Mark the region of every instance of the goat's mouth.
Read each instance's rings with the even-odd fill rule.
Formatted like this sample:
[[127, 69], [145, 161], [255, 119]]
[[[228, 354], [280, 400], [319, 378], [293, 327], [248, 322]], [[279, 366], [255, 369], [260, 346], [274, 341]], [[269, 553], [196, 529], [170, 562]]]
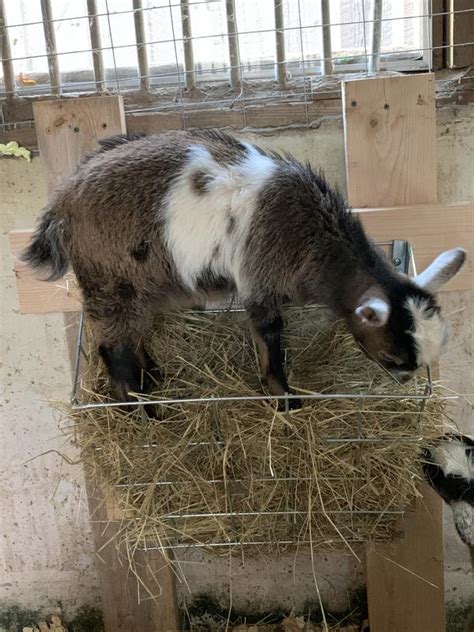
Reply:
[[364, 346], [360, 340], [355, 339], [359, 347], [367, 357], [380, 367], [388, 376], [400, 385], [404, 385], [413, 379], [415, 375], [416, 371], [411, 371], [397, 370], [386, 366], [381, 362], [379, 358], [374, 355]]
[[407, 383], [413, 379], [415, 375], [415, 372], [403, 371], [389, 371], [393, 378], [398, 382], [402, 384], [406, 384]]

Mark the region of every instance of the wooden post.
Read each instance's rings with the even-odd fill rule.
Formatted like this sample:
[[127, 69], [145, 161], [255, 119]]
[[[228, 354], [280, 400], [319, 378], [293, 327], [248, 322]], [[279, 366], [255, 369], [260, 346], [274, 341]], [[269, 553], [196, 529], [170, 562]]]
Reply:
[[[437, 199], [436, 123], [433, 74], [411, 76], [375, 78], [345, 82], [343, 86], [343, 105], [348, 196], [351, 203], [358, 206], [390, 206], [434, 203]], [[443, 555], [442, 502], [425, 484], [422, 488], [422, 497], [415, 504], [414, 510], [406, 512], [402, 526], [405, 535], [401, 541], [389, 545], [373, 544], [367, 550], [367, 584], [370, 630], [375, 632], [445, 632], [444, 564]], [[397, 227], [397, 209], [391, 209], [392, 239], [402, 238], [403, 222]], [[444, 224], [449, 224], [449, 214], [445, 213]], [[430, 233], [430, 219], [426, 223], [426, 231]]]
[[[144, 595], [145, 600], [139, 603], [139, 583], [130, 571], [126, 554], [116, 537], [119, 531], [119, 523], [110, 522], [106, 527], [107, 517], [102, 491], [86, 473], [86, 484], [93, 537], [98, 557], [97, 564], [106, 632], [174, 632], [178, 629], [174, 578], [172, 570], [166, 563], [161, 553], [154, 551], [147, 554], [137, 554], [134, 561], [143, 574], [144, 581], [152, 580], [160, 585], [161, 596], [155, 600]], [[122, 98], [114, 96], [97, 97], [35, 102], [33, 107], [38, 143], [50, 196], [59, 183], [72, 172], [83, 155], [95, 149], [100, 138], [126, 132]], [[66, 290], [67, 310], [73, 312], [65, 315], [67, 343], [71, 365], [74, 364], [78, 314], [73, 311], [80, 307], [77, 291]], [[66, 284], [53, 290], [56, 298], [64, 295]], [[55, 308], [61, 304], [56, 301]]]

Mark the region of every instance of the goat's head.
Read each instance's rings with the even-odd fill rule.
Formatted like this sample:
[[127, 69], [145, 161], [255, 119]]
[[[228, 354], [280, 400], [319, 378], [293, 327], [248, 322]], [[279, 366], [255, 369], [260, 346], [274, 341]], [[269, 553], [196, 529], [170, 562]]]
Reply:
[[447, 329], [436, 300], [436, 292], [460, 270], [467, 256], [463, 249], [457, 248], [440, 254], [432, 264], [419, 275], [411, 279], [404, 277], [387, 290], [376, 284], [369, 288], [359, 299], [349, 321], [349, 325], [356, 339], [367, 355], [381, 365], [399, 381], [405, 382], [412, 378], [418, 368], [428, 366], [438, 358], [446, 341]]

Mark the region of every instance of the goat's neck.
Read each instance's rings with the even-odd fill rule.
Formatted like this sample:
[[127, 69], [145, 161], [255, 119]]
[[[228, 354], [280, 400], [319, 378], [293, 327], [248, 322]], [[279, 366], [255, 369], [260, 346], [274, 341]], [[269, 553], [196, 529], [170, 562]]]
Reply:
[[375, 277], [365, 270], [363, 266], [353, 260], [349, 261], [339, 260], [336, 257], [322, 265], [315, 265], [313, 270], [307, 270], [302, 280], [301, 294], [304, 302], [308, 303], [325, 304], [339, 318], [349, 318], [354, 312], [359, 303], [360, 297], [376, 284]]

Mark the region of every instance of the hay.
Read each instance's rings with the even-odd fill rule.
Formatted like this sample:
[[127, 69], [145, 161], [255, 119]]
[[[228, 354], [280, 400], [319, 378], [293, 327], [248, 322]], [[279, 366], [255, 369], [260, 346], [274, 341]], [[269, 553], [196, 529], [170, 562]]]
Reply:
[[[126, 412], [115, 408], [72, 411], [85, 464], [108, 491], [110, 502], [124, 519], [124, 537], [135, 546], [186, 546], [190, 544], [211, 547], [218, 552], [230, 550], [216, 545], [228, 543], [255, 543], [246, 550], [275, 552], [293, 544], [340, 550], [368, 540], [388, 541], [397, 535], [400, 514], [420, 492], [420, 448], [441, 433], [445, 418], [443, 399], [436, 394], [423, 405], [411, 396], [423, 393], [427, 382], [422, 376], [409, 386], [399, 385], [374, 364], [367, 361], [342, 325], [328, 323], [317, 308], [287, 309], [285, 343], [289, 381], [297, 392], [313, 391], [328, 394], [328, 399], [305, 401], [303, 408], [290, 414], [279, 413], [271, 400], [162, 405], [157, 420], [144, 420], [139, 411]], [[185, 313], [164, 318], [149, 343], [149, 350], [165, 373], [154, 395], [162, 399], [261, 395], [257, 359], [243, 313], [198, 314]], [[82, 382], [83, 398], [89, 401], [106, 401], [104, 376], [94, 353]], [[377, 399], [330, 399], [330, 393], [368, 393], [388, 396]], [[406, 395], [404, 400], [389, 399], [394, 395]]]

